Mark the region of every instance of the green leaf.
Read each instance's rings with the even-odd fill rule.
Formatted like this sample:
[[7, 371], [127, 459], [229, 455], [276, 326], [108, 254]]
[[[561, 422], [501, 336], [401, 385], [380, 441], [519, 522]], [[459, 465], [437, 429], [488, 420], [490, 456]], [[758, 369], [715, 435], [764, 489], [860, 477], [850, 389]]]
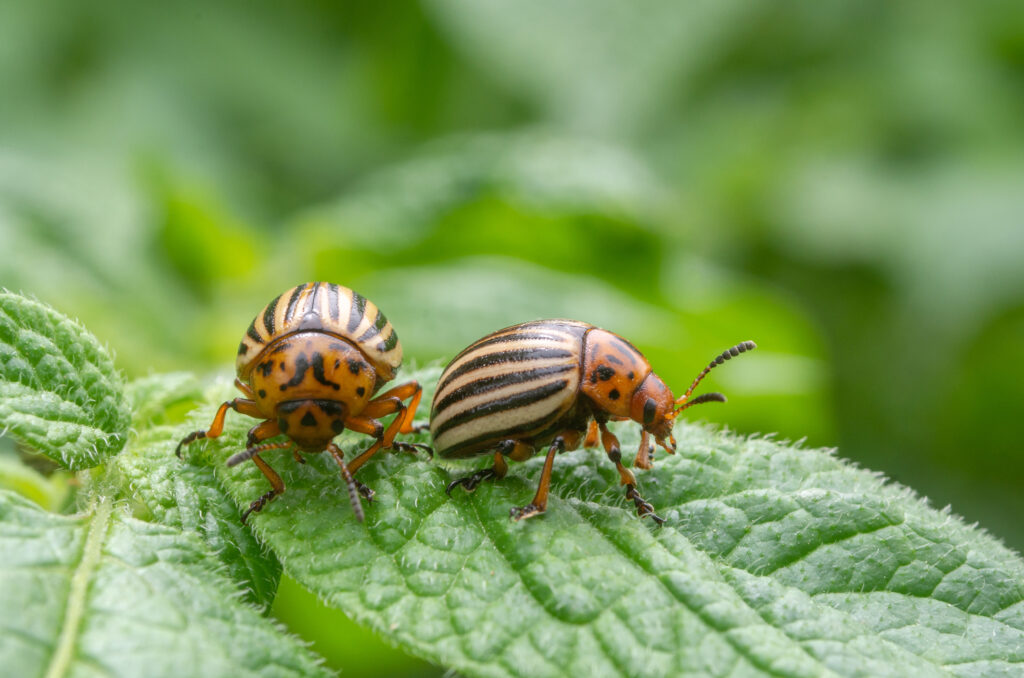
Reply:
[[261, 607], [268, 607], [273, 601], [282, 569], [275, 556], [264, 548], [245, 525], [241, 524], [238, 511], [215, 476], [213, 469], [182, 462], [175, 457], [174, 450], [181, 437], [179, 429], [162, 426], [150, 429], [130, 442], [126, 450], [112, 462], [123, 493], [133, 498], [137, 506], [135, 516], [197, 534], [206, 544], [210, 552], [226, 565], [227, 573], [244, 591], [247, 599]]
[[247, 527], [241, 524], [238, 511], [211, 469], [179, 460], [173, 452], [184, 433], [166, 423], [184, 419], [183, 408], [190, 407], [202, 399], [202, 384], [192, 375], [185, 372], [153, 375], [132, 381], [126, 388], [127, 398], [132, 405], [134, 426], [138, 432], [130, 441], [124, 452], [112, 461], [113, 477], [124, 496], [130, 496], [135, 503], [137, 517], [195, 533], [207, 544], [209, 551], [226, 565], [227, 573], [242, 589], [250, 602], [265, 608], [273, 602], [280, 576], [281, 567], [275, 556], [262, 546]]
[[86, 675], [171, 677], [198, 676], [329, 676], [310, 653], [247, 605], [239, 601], [231, 584], [217, 571], [219, 566], [195, 537], [172, 528], [136, 521], [108, 498], [98, 498], [88, 512], [71, 517], [47, 513], [19, 496], [0, 491], [0, 610], [0, 649], [5, 675], [58, 677]]
[[41, 303], [17, 294], [0, 290], [0, 426], [31, 447], [74, 470], [92, 467], [118, 453], [125, 444], [129, 415], [121, 378], [103, 346], [80, 325]]
[[[819, 676], [1016, 676], [1024, 659], [1024, 562], [994, 539], [945, 512], [933, 510], [910, 492], [820, 450], [809, 450], [764, 439], [744, 439], [680, 421], [676, 456], [660, 455], [654, 471], [638, 473], [641, 491], [668, 521], [662, 529], [636, 518], [604, 453], [577, 450], [556, 459], [548, 514], [518, 524], [508, 520], [509, 507], [527, 503], [533, 494], [542, 459], [513, 465], [505, 480], [485, 483], [473, 494], [444, 495], [445, 484], [468, 469], [405, 454], [382, 453], [357, 475], [378, 493], [363, 525], [355, 521], [335, 465], [324, 455], [310, 455], [308, 464], [296, 465], [287, 453], [267, 457], [286, 482], [287, 492], [250, 520], [292, 577], [333, 605], [417, 654], [471, 676], [652, 676], [675, 675]], [[250, 422], [234, 416], [221, 439], [206, 443], [206, 453], [240, 507], [263, 493], [268, 483], [252, 464], [228, 469], [222, 460], [241, 448]], [[349, 459], [369, 441], [348, 432], [340, 439]], [[616, 426], [626, 450], [637, 448], [636, 425]], [[413, 374], [427, 387], [427, 403], [438, 368]], [[206, 422], [216, 404], [212, 401], [196, 417]]]

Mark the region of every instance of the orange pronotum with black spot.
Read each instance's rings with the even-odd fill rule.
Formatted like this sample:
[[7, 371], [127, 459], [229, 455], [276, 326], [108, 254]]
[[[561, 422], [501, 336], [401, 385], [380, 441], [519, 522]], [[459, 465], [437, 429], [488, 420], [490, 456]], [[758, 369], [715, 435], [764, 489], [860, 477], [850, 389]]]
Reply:
[[495, 466], [450, 483], [448, 491], [459, 485], [471, 492], [483, 479], [503, 477], [507, 471], [506, 457], [518, 461], [530, 458], [540, 446], [550, 445], [536, 495], [529, 505], [511, 509], [512, 518], [518, 520], [545, 512], [554, 456], [558, 451], [597, 446], [599, 439], [641, 517], [648, 515], [661, 523], [652, 506], [637, 493], [635, 475], [622, 464], [619, 441], [606, 425], [610, 419], [630, 419], [642, 425], [642, 435], [634, 466], [646, 469], [652, 468], [653, 452], [652, 438], [670, 453], [676, 451], [672, 430], [676, 414], [693, 405], [726, 399], [719, 392], [690, 397], [695, 387], [714, 366], [755, 347], [753, 342], [742, 342], [716, 357], [678, 400], [652, 369], [645, 357], [624, 338], [589, 324], [572, 320], [541, 320], [508, 327], [478, 340], [456, 356], [443, 372], [433, 399], [430, 426], [436, 450], [443, 457], [464, 457], [495, 452]]
[[[414, 431], [412, 423], [423, 391], [415, 380], [377, 394], [378, 390], [394, 377], [402, 361], [402, 349], [396, 333], [382, 312], [371, 302], [350, 289], [335, 284], [315, 282], [296, 286], [271, 301], [253, 320], [239, 344], [235, 385], [245, 396], [221, 404], [209, 428], [188, 434], [175, 450], [180, 455], [181, 447], [201, 438], [215, 438], [221, 435], [228, 409], [262, 420], [249, 431], [246, 450], [229, 458], [229, 467], [251, 458], [269, 480], [271, 489], [253, 502], [243, 514], [242, 522], [285, 490], [281, 477], [260, 457], [261, 452], [293, 446], [295, 460], [305, 462], [301, 454], [328, 451], [337, 462], [348, 487], [352, 507], [359, 520], [364, 519], [359, 493], [370, 499], [374, 492], [351, 477], [376, 452], [387, 447], [412, 450], [426, 446], [395, 442], [395, 435]], [[348, 464], [333, 439], [346, 428], [376, 437], [371, 446]], [[386, 429], [377, 418], [395, 413], [399, 414]], [[263, 442], [283, 433], [288, 441]]]

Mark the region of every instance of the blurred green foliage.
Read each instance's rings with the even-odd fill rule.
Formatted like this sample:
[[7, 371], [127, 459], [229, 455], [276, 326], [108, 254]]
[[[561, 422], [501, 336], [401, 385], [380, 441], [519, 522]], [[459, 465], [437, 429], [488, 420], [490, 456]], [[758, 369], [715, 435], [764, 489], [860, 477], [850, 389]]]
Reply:
[[[762, 347], [710, 379], [732, 402], [693, 412], [744, 432], [768, 432], [830, 446], [979, 522], [1019, 550], [1024, 544], [1020, 405], [1024, 400], [1024, 16], [1024, 5], [1006, 1], [967, 6], [923, 3], [652, 2], [642, 10], [610, 0], [350, 4], [186, 1], [172, 6], [105, 0], [83, 4], [0, 0], [0, 286], [29, 293], [80, 320], [117, 351], [118, 365], [131, 377], [162, 370], [228, 370], [241, 331], [267, 300], [300, 280], [325, 279], [352, 286], [381, 305], [399, 330], [407, 355], [421, 363], [446, 359], [470, 341], [500, 326], [536, 317], [571, 316], [613, 329], [636, 342], [671, 386], [680, 390], [716, 351], [749, 337]], [[318, 641], [286, 584], [276, 610], [339, 665], [356, 666], [379, 649]], [[382, 671], [397, 676], [401, 665], [381, 661]]]

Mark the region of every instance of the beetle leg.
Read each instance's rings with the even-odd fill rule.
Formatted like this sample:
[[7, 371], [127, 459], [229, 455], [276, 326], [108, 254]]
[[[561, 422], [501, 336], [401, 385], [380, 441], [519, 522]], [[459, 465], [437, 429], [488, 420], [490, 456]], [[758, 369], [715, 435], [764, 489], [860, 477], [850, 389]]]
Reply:
[[278, 421], [268, 419], [252, 427], [247, 434], [247, 447], [251, 447], [256, 444], [264, 440], [271, 438], [280, 434], [280, 430]]
[[641, 468], [647, 470], [653, 468], [653, 462], [655, 447], [650, 441], [650, 434], [646, 430], [642, 431], [641, 439], [636, 457], [634, 461], [634, 467]]
[[[501, 479], [507, 474], [508, 466], [503, 453], [499, 451], [494, 454], [494, 465], [490, 468], [478, 471], [450, 482], [446, 487], [446, 493], [450, 497], [454, 488], [461, 485], [466, 492], [473, 492], [482, 481], [490, 479]], [[518, 443], [514, 441], [509, 440], [502, 443], [501, 447], [511, 449]]]
[[[422, 397], [422, 388], [417, 381], [411, 381], [382, 392], [363, 409], [362, 416], [375, 417], [383, 416], [397, 411], [404, 410], [397, 418], [403, 421], [397, 433], [406, 434], [416, 432], [415, 429], [423, 430], [426, 426], [414, 427], [412, 423]], [[397, 399], [399, 407], [393, 408], [386, 402], [391, 399]], [[411, 397], [409, 405], [404, 407], [401, 402]]]
[[522, 507], [513, 507], [510, 511], [510, 519], [517, 521], [544, 513], [546, 509], [550, 485], [550, 481], [555, 455], [565, 449], [565, 441], [560, 434], [552, 442], [547, 453], [537, 491], [531, 503]]
[[232, 409], [244, 415], [261, 419], [265, 418], [255, 401], [244, 398], [236, 398], [222, 404], [216, 413], [213, 421], [208, 429], [195, 431], [184, 437], [178, 444], [175, 451], [176, 456], [181, 457], [181, 448], [198, 439], [219, 437], [222, 433], [226, 414], [228, 409]]
[[[621, 462], [621, 452], [617, 437], [607, 429], [605, 425], [600, 424], [602, 442], [609, 459], [615, 464], [620, 476], [620, 483], [626, 486], [626, 498], [631, 499], [636, 507], [638, 516], [642, 517], [650, 515], [654, 521], [660, 525], [664, 523], [663, 519], [654, 513], [654, 507], [641, 496], [636, 489], [636, 479], [631, 470], [624, 467]], [[645, 449], [647, 444], [646, 432], [641, 442], [641, 449]]]
[[604, 448], [609, 459], [615, 464], [620, 476], [620, 484], [630, 486], [637, 484], [635, 477], [631, 470], [623, 466], [621, 459], [622, 456], [619, 441], [615, 435], [607, 429], [606, 424], [599, 424], [601, 435], [601, 441]]
[[345, 463], [342, 452], [336, 444], [330, 443], [327, 447], [328, 452], [332, 455], [339, 467], [343, 478], [345, 480], [354, 514], [359, 522], [363, 522], [365, 517], [359, 494], [364, 493], [368, 501], [372, 499], [373, 493], [370, 489], [354, 480], [349, 467]]
[[595, 447], [598, 443], [599, 426], [597, 420], [591, 420], [587, 434], [583, 444], [585, 448], [590, 448]]
[[[244, 525], [249, 515], [254, 512], [258, 512], [262, 510], [265, 505], [284, 492], [285, 488], [283, 481], [277, 473], [254, 451], [251, 456], [252, 460], [263, 473], [271, 484], [271, 489], [256, 500], [252, 502], [247, 510], [242, 514], [241, 521]], [[269, 449], [283, 447], [291, 443], [272, 443], [262, 446], [258, 446], [262, 449]]]
[[633, 485], [628, 485], [626, 495], [627, 499], [632, 499], [636, 507], [637, 515], [641, 518], [649, 515], [659, 526], [664, 524], [665, 520], [659, 516], [654, 511], [654, 507], [640, 495]]

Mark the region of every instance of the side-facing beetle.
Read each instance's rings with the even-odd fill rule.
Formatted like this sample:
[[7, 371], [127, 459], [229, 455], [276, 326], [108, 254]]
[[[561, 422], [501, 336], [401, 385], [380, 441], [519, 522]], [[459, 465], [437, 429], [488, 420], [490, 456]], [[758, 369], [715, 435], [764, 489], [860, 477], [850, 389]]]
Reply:
[[[242, 516], [242, 522], [286, 490], [281, 477], [260, 457], [261, 452], [292, 447], [295, 460], [305, 464], [304, 454], [328, 451], [340, 467], [355, 515], [362, 522], [364, 515], [359, 495], [372, 499], [373, 492], [352, 476], [377, 451], [386, 448], [414, 451], [424, 445], [395, 442], [396, 434], [414, 432], [413, 420], [423, 392], [419, 384], [413, 380], [376, 395], [379, 389], [394, 378], [402, 360], [402, 349], [394, 328], [377, 306], [351, 289], [331, 283], [303, 283], [277, 296], [251, 322], [238, 348], [235, 386], [246, 396], [222, 403], [208, 429], [196, 431], [183, 438], [175, 450], [180, 458], [182, 447], [196, 440], [221, 436], [228, 409], [262, 420], [248, 432], [247, 449], [228, 458], [228, 467], [251, 459], [268, 479], [272, 488], [250, 504]], [[342, 452], [332, 440], [346, 428], [375, 437], [372, 445], [346, 465]], [[377, 418], [394, 413], [398, 414], [386, 429]], [[282, 434], [288, 438], [283, 442], [263, 442]], [[402, 401], [412, 398], [408, 407]]]
[[675, 417], [684, 409], [705, 402], [726, 402], [721, 393], [706, 393], [690, 399], [694, 389], [712, 368], [756, 346], [752, 341], [741, 342], [716, 357], [697, 377], [677, 400], [638, 350], [622, 337], [584, 322], [559, 319], [528, 322], [504, 328], [473, 343], [455, 357], [442, 373], [432, 404], [430, 426], [436, 451], [444, 458], [462, 458], [494, 451], [494, 466], [449, 483], [447, 493], [460, 485], [472, 492], [484, 479], [504, 477], [508, 468], [505, 457], [522, 462], [535, 454], [538, 447], [549, 445], [536, 496], [529, 505], [510, 509], [515, 521], [545, 512], [554, 457], [557, 452], [598, 445], [598, 434], [609, 459], [615, 464], [628, 499], [633, 500], [639, 517], [649, 516], [661, 525], [663, 521], [637, 491], [635, 475], [622, 464], [619, 440], [607, 427], [607, 421], [630, 419], [642, 425], [642, 436], [634, 467], [652, 469], [654, 448], [651, 437], [669, 453], [675, 453], [675, 440], [671, 433]]

